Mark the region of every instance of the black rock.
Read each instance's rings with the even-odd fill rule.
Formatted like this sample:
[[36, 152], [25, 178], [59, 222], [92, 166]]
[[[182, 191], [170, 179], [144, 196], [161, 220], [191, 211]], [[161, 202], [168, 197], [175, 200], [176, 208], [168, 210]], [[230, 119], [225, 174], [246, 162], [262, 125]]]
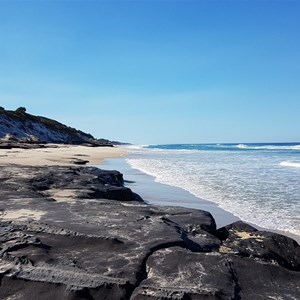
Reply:
[[222, 240], [226, 240], [230, 235], [230, 233], [235, 231], [237, 232], [241, 232], [252, 233], [257, 231], [257, 229], [250, 225], [246, 223], [241, 221], [236, 221], [238, 222], [233, 223], [218, 229], [215, 233], [216, 236]]
[[300, 295], [300, 273], [290, 271], [277, 265], [262, 263], [256, 260], [248, 258], [244, 258], [230, 254], [222, 254], [214, 252], [206, 253], [193, 253], [188, 250], [177, 247], [174, 247], [157, 251], [148, 258], [146, 265], [147, 273], [144, 280], [140, 283], [139, 287], [135, 289], [131, 299], [137, 300], [148, 299], [239, 299], [299, 299]]
[[76, 158], [74, 159], [72, 159], [71, 162], [72, 163], [76, 165], [85, 165], [90, 162], [88, 160], [84, 160]]
[[272, 263], [275, 262], [288, 269], [295, 271], [300, 271], [300, 246], [296, 241], [288, 237], [275, 233], [260, 231], [249, 225], [240, 221], [219, 229], [216, 235], [220, 238], [224, 240], [220, 251], [226, 253], [234, 253], [241, 256], [248, 257], [258, 258], [266, 262]]
[[131, 190], [124, 186], [123, 175], [117, 171], [106, 171], [91, 167], [74, 166], [68, 167], [55, 166], [47, 167], [11, 166], [0, 166], [0, 299], [151, 299], [269, 299], [300, 299], [299, 288], [300, 277], [299, 266], [299, 245], [291, 239], [276, 234], [258, 231], [245, 223], [235, 223], [218, 230], [210, 213], [204, 211], [177, 207], [158, 207], [144, 204]]

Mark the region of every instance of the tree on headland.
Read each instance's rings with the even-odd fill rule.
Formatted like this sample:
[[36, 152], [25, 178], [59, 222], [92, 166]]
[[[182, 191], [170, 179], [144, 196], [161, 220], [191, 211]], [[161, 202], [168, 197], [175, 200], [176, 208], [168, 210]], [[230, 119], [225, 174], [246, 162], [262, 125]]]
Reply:
[[24, 114], [26, 112], [26, 108], [24, 107], [21, 107], [17, 108], [15, 112], [20, 114]]

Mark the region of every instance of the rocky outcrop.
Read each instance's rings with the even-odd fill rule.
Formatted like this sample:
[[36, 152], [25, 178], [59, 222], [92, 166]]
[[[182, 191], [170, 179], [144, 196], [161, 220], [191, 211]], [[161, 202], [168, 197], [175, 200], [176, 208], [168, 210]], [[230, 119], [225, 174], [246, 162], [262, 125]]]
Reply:
[[116, 171], [105, 171], [92, 167], [73, 166], [69, 167], [22, 167], [13, 165], [0, 167], [0, 281], [0, 299], [183, 299], [300, 299], [299, 245], [292, 239], [273, 233], [259, 231], [241, 221], [217, 230], [214, 219], [208, 212], [178, 207], [157, 207], [145, 204], [129, 189], [123, 186], [123, 175]]
[[293, 272], [277, 265], [276, 262], [267, 264], [260, 261], [248, 258], [242, 258], [232, 254], [223, 254], [219, 252], [197, 253], [177, 247], [167, 249], [163, 249], [155, 252], [147, 261], [147, 277], [134, 292], [131, 299], [250, 299], [298, 299], [300, 294], [298, 283], [299, 281], [299, 272]]
[[5, 149], [16, 148], [35, 148], [40, 147], [40, 144], [48, 143], [67, 144], [82, 144], [92, 146], [112, 146], [113, 144], [109, 140], [103, 139], [95, 139], [92, 135], [67, 126], [51, 119], [39, 116], [35, 116], [27, 113], [25, 108], [20, 107], [15, 111], [11, 111], [0, 108], [0, 147]]

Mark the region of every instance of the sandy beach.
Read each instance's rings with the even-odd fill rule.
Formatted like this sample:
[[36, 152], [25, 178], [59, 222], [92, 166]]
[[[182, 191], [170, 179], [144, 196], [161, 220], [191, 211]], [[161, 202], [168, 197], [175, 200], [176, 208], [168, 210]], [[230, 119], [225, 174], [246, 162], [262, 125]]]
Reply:
[[[182, 189], [155, 182], [154, 178], [131, 167], [123, 156], [130, 155], [125, 148], [96, 148], [77, 146], [62, 146], [31, 150], [1, 150], [0, 172], [1, 192], [1, 251], [0, 268], [2, 275], [0, 299], [31, 299], [33, 294], [36, 299], [141, 299], [147, 290], [152, 299], [166, 298], [175, 291], [177, 297], [184, 290], [184, 295], [177, 299], [185, 299], [185, 295], [225, 295], [224, 299], [256, 299], [257, 292], [261, 286], [267, 287], [260, 298], [265, 299], [271, 292], [275, 299], [285, 298], [292, 290], [298, 300], [299, 264], [299, 245], [288, 237], [256, 229], [243, 222], [232, 223], [237, 219], [213, 203], [194, 197]], [[233, 271], [245, 296], [234, 297], [235, 283], [231, 275]], [[84, 166], [76, 165], [78, 158], [89, 162]], [[143, 202], [135, 193], [139, 194], [148, 205]], [[231, 223], [230, 227], [215, 228], [220, 227]], [[155, 278], [149, 270], [155, 270]], [[245, 275], [244, 269], [250, 270]]]
[[[123, 158], [130, 150], [124, 147], [94, 147], [67, 145], [58, 145], [54, 144], [47, 148], [33, 149], [0, 149], [0, 165], [8, 165], [12, 164], [28, 166], [67, 166], [74, 165], [74, 160], [80, 159], [88, 161], [87, 165], [92, 165], [101, 168], [109, 170], [115, 169], [123, 173], [126, 181], [126, 185], [142, 197], [144, 201], [151, 205], [176, 206], [205, 210], [211, 213], [215, 219], [218, 228], [234, 222], [240, 219], [231, 213], [220, 208], [215, 203], [198, 198], [186, 191], [175, 187], [154, 182], [154, 178], [130, 167]], [[27, 210], [22, 210], [12, 213], [6, 212], [1, 215], [3, 220], [22, 219], [29, 217], [38, 220], [40, 215], [33, 210], [29, 216]], [[73, 202], [72, 195], [72, 190], [52, 190], [48, 193], [58, 201], [65, 202]], [[286, 235], [300, 242], [300, 237], [292, 234], [276, 230], [271, 231]], [[264, 229], [253, 224], [257, 228]]]
[[74, 164], [74, 160], [78, 159], [83, 160], [87, 160], [89, 164], [101, 164], [105, 158], [109, 158], [120, 157], [126, 154], [127, 150], [125, 148], [117, 147], [89, 147], [85, 146], [63, 145], [50, 145], [46, 148], [34, 149], [0, 149], [0, 164], [3, 165], [12, 164], [36, 166], [44, 166], [59, 165], [63, 166], [70, 165]]
[[[174, 206], [181, 206], [209, 211], [215, 218], [218, 227], [224, 226], [240, 219], [221, 209], [213, 203], [200, 199], [181, 189], [167, 185], [163, 185], [156, 182], [149, 176], [143, 173], [133, 169], [122, 159], [129, 150], [122, 147], [94, 147], [67, 145], [53, 145], [47, 148], [33, 149], [0, 149], [0, 165], [8, 165], [13, 164], [27, 166], [65, 166], [74, 165], [74, 160], [78, 159], [88, 161], [88, 165], [98, 166], [98, 168], [118, 170], [124, 174], [124, 178], [127, 186], [137, 193], [148, 203], [153, 205]], [[29, 217], [35, 220], [39, 220], [40, 214], [32, 210], [29, 215], [27, 209], [13, 212], [4, 212], [1, 216], [3, 220], [11, 220], [15, 219], [22, 220]], [[72, 190], [51, 190], [47, 193], [57, 201], [64, 202], [72, 202]]]
[[[104, 159], [120, 157], [126, 154], [126, 149], [119, 147], [93, 147], [69, 145], [59, 145], [53, 144], [46, 148], [32, 149], [0, 149], [0, 165], [4, 166], [11, 165], [34, 166], [65, 166], [74, 165], [74, 160], [85, 160], [89, 162], [87, 164], [97, 165], [102, 163]], [[28, 219], [37, 220], [44, 214], [34, 209], [21, 209], [17, 210], [6, 210], [0, 213], [0, 219], [4, 221], [23, 221]], [[58, 201], [65, 202], [74, 202], [72, 190], [68, 189], [69, 190], [49, 190], [48, 193], [50, 195]]]
[[[147, 203], [154, 205], [181, 206], [209, 211], [215, 217], [218, 227], [224, 226], [240, 219], [222, 209], [213, 203], [200, 199], [181, 189], [167, 185], [163, 185], [156, 182], [149, 176], [143, 173], [133, 169], [122, 159], [129, 150], [121, 147], [92, 147], [68, 145], [50, 145], [50, 147], [38, 149], [12, 149], [8, 150], [0, 149], [0, 165], [7, 165], [14, 164], [28, 166], [52, 166], [56, 165], [63, 166], [74, 165], [73, 161], [76, 159], [87, 160], [89, 165], [93, 165], [105, 169], [118, 170], [124, 174], [124, 178], [127, 182], [126, 185], [141, 196]], [[52, 190], [48, 192], [56, 201], [68, 202], [72, 201], [72, 190]], [[17, 212], [13, 213], [4, 213], [3, 219], [25, 218], [29, 215], [24, 209]], [[38, 220], [38, 214], [31, 212], [31, 217]]]

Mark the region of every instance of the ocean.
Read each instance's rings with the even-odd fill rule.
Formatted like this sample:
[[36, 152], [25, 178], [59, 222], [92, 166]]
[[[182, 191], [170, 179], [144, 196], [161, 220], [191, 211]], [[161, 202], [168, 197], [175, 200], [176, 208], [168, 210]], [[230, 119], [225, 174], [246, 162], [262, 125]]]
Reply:
[[282, 231], [300, 236], [300, 143], [247, 143], [243, 144], [181, 144], [134, 146], [134, 151], [130, 151], [126, 159], [130, 166], [154, 177], [157, 182], [181, 188], [201, 199], [213, 202], [223, 209], [233, 214], [246, 222], [258, 225], [259, 227]]

